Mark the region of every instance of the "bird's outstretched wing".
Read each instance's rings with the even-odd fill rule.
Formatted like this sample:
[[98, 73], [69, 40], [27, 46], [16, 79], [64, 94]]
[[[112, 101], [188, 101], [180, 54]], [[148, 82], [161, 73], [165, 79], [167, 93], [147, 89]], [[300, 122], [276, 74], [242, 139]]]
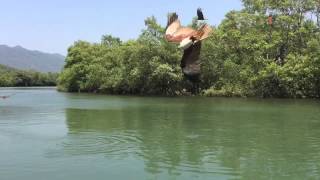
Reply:
[[180, 22], [176, 13], [172, 13], [168, 15], [168, 21], [166, 30], [165, 37], [168, 42], [180, 43], [183, 39], [192, 37], [192, 36], [196, 34], [196, 30], [193, 29], [188, 27], [182, 27]]
[[203, 13], [201, 8], [198, 8], [197, 11], [198, 20], [205, 20]]
[[181, 62], [181, 67], [183, 72], [186, 77], [190, 80], [194, 79], [194, 78], [199, 76], [201, 72], [200, 65], [200, 57], [201, 45], [201, 41], [199, 41], [191, 46], [187, 49], [184, 52]]
[[166, 31], [166, 35], [173, 35], [181, 26], [180, 22], [178, 18], [178, 15], [175, 13], [171, 13], [168, 15], [168, 19]]

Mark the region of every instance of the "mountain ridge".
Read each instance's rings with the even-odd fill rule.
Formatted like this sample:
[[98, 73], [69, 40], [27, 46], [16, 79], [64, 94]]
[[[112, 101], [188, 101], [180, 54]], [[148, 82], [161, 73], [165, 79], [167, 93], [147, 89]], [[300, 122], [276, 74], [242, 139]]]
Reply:
[[33, 70], [41, 72], [59, 72], [63, 69], [64, 61], [65, 57], [63, 55], [56, 53], [49, 53], [43, 52], [36, 50], [30, 50], [23, 47], [19, 45], [12, 47], [11, 47], [7, 45], [0, 44], [0, 64], [1, 64], [14, 68], [22, 70]]

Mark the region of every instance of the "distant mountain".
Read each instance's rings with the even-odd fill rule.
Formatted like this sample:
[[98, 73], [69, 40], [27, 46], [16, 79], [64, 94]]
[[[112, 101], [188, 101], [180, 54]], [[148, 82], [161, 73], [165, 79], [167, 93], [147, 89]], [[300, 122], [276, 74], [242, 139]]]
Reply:
[[65, 57], [59, 54], [54, 54], [46, 53], [38, 51], [34, 51], [26, 49], [20, 46], [10, 47], [6, 45], [0, 45], [0, 64], [2, 64], [11, 67], [24, 70], [34, 70], [42, 72], [59, 72], [63, 68], [64, 62]]

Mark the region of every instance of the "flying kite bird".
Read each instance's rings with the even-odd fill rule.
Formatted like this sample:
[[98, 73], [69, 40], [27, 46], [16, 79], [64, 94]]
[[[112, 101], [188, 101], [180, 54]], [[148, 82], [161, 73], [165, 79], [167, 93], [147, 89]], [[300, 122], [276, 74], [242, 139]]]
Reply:
[[[201, 41], [209, 37], [209, 35], [212, 31], [212, 29], [209, 25], [205, 24], [201, 25], [199, 29], [194, 29], [190, 27], [185, 27], [181, 26], [180, 19], [179, 21], [178, 16], [175, 12], [168, 15], [168, 21], [165, 35], [166, 41], [174, 43], [180, 43], [179, 48], [183, 49], [184, 53], [181, 62], [181, 67], [184, 74], [191, 82], [195, 83], [199, 80], [199, 76], [201, 72], [200, 65], [200, 59]], [[205, 20], [201, 9], [197, 9], [198, 21]]]

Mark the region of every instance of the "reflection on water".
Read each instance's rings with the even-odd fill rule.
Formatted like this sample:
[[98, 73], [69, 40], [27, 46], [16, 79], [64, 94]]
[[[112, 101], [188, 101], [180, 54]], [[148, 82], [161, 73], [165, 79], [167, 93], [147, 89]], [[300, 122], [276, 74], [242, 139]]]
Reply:
[[229, 178], [256, 179], [276, 179], [292, 177], [303, 179], [307, 177], [320, 177], [319, 167], [320, 153], [320, 122], [315, 113], [319, 114], [319, 109], [311, 106], [300, 106], [300, 104], [284, 104], [278, 108], [273, 105], [278, 103], [262, 103], [251, 101], [243, 101], [239, 100], [231, 101], [220, 99], [216, 101], [199, 100], [189, 101], [184, 100], [172, 102], [160, 99], [154, 102], [142, 103], [135, 107], [111, 110], [66, 109], [67, 124], [69, 131], [69, 138], [64, 145], [65, 151], [72, 155], [101, 154], [110, 158], [126, 158], [131, 155], [145, 162], [145, 170], [150, 173], [155, 174], [165, 171], [173, 175], [177, 175], [188, 172], [198, 174], [225, 175]]
[[14, 97], [0, 102], [0, 179], [12, 180], [29, 179], [44, 179], [48, 180], [61, 179], [75, 180], [88, 179], [197, 179], [234, 179], [253, 180], [266, 179], [318, 179], [320, 175], [320, 102], [309, 100], [271, 100], [208, 98], [188, 98], [130, 97], [105, 96], [82, 94], [67, 94], [59, 93], [52, 89], [0, 89], [0, 93], [17, 93]]

